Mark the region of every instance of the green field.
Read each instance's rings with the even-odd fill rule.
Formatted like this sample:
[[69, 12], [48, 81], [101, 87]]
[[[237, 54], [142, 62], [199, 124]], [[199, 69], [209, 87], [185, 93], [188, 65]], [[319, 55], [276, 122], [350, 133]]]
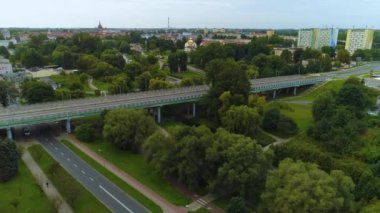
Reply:
[[93, 82], [94, 86], [95, 86], [100, 90], [104, 91], [108, 91], [109, 87], [109, 84], [98, 80], [93, 80]]
[[338, 92], [343, 85], [343, 83], [346, 81], [344, 80], [332, 80], [312, 91], [308, 93], [306, 90], [306, 94], [300, 94], [299, 96], [288, 98], [282, 99], [282, 101], [312, 101], [318, 97], [319, 95], [331, 90], [335, 92]]
[[22, 161], [20, 161], [19, 168], [19, 173], [11, 181], [4, 183], [0, 183], [0, 212], [12, 213], [21, 212], [36, 212], [51, 213], [56, 212], [54, 205], [45, 195], [30, 172]]
[[136, 190], [129, 185], [118, 177], [106, 169], [101, 165], [97, 162], [88, 156], [73, 145], [69, 142], [64, 140], [62, 142], [82, 159], [103, 175], [106, 177], [116, 185], [119, 187], [152, 212], [162, 212], [162, 209], [152, 201]]
[[134, 154], [130, 152], [120, 150], [114, 147], [110, 143], [103, 141], [96, 141], [92, 143], [84, 143], [94, 151], [99, 153], [103, 157], [127, 173], [132, 176], [145, 185], [175, 205], [181, 205], [183, 206], [189, 204], [191, 200], [176, 189], [164, 178], [159, 173], [155, 172], [153, 168], [147, 164], [142, 154]]
[[28, 149], [35, 160], [48, 177], [53, 183], [56, 188], [69, 204], [73, 208], [74, 212], [81, 212], [85, 213], [90, 212], [111, 212], [100, 202], [65, 170], [44, 150], [42, 146], [38, 145], [35, 145], [28, 148]]

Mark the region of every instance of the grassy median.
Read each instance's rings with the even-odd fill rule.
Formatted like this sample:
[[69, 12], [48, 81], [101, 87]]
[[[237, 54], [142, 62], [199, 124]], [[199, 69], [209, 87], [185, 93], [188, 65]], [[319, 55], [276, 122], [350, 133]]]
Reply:
[[82, 159], [107, 178], [112, 182], [131, 196], [152, 212], [162, 212], [162, 209], [152, 201], [146, 197], [138, 191], [133, 188], [121, 179], [106, 169], [100, 164], [84, 153], [69, 142], [65, 140], [62, 140], [62, 144], [63, 143], [76, 154]]

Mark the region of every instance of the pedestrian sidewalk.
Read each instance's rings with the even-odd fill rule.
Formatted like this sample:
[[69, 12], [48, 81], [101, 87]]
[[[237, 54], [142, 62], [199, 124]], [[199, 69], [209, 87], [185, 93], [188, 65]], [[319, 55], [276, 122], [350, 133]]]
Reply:
[[206, 207], [213, 201], [217, 198], [214, 195], [210, 194], [208, 194], [196, 200], [190, 204], [186, 206], [189, 212], [192, 212], [196, 211], [201, 208]]
[[[53, 201], [59, 213], [73, 213], [73, 210], [71, 208], [54, 186], [44, 173], [39, 166], [32, 157], [28, 150], [26, 149], [25, 148], [22, 155], [22, 159], [35, 178], [38, 184], [47, 196], [49, 199]], [[22, 147], [26, 147], [28, 146], [24, 146]]]
[[117, 176], [128, 184], [151, 200], [162, 208], [165, 213], [183, 213], [187, 212], [185, 208], [180, 206], [176, 206], [167, 201], [167, 200], [156, 193], [128, 174], [111, 163], [79, 141], [72, 135], [62, 135], [61, 138], [67, 140], [80, 150], [104, 167], [112, 173]]

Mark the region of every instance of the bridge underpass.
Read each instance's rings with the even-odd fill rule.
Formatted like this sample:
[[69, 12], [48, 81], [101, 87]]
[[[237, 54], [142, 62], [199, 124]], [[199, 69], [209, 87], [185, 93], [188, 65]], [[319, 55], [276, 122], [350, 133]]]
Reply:
[[[70, 133], [71, 127], [70, 119], [85, 117], [99, 114], [105, 110], [109, 110], [121, 108], [135, 108], [154, 109], [157, 120], [157, 122], [161, 122], [161, 107], [169, 105], [188, 103], [193, 103], [193, 107], [192, 111], [194, 116], [196, 115], [196, 104], [207, 92], [209, 88], [207, 85], [187, 87], [171, 89], [131, 93], [120, 95], [111, 96], [96, 98], [46, 103], [23, 106], [16, 108], [0, 110], [0, 129], [7, 129], [7, 137], [12, 139], [12, 127], [17, 127], [36, 124], [62, 121], [66, 121], [66, 128]], [[273, 97], [275, 98], [279, 89], [293, 88], [296, 94], [297, 88], [301, 86], [318, 84], [326, 80], [326, 77], [305, 76], [295, 75], [293, 76], [286, 76], [251, 80], [252, 87], [251, 92], [254, 93], [273, 91]]]

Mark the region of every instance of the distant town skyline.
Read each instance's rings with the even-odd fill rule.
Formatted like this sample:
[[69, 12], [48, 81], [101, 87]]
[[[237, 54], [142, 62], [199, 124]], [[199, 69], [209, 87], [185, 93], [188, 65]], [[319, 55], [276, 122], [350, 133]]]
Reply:
[[363, 0], [359, 2], [352, 0], [320, 0], [311, 2], [306, 0], [188, 0], [67, 0], [63, 1], [53, 0], [20, 0], [16, 1], [8, 1], [1, 3], [4, 9], [0, 15], [0, 27], [60, 28], [88, 28], [97, 27], [99, 19], [103, 26], [109, 28], [167, 28], [167, 18], [170, 17], [172, 28], [254, 28], [291, 29], [318, 27], [359, 28], [379, 28], [380, 14], [375, 10], [380, 7], [380, 2], [375, 0]]

